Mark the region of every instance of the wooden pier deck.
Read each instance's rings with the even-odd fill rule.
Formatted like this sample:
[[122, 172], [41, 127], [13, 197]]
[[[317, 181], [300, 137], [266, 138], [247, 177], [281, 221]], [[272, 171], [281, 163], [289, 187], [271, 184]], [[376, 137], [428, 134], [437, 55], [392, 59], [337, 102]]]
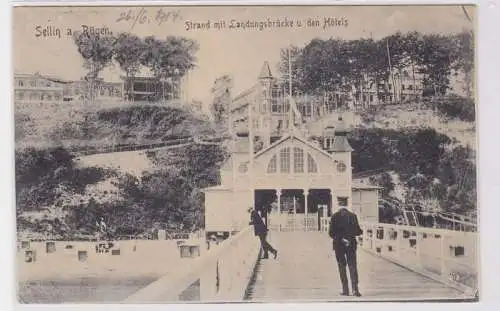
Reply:
[[385, 300], [395, 301], [414, 300], [452, 300], [465, 299], [464, 295], [459, 291], [383, 259], [358, 247], [359, 288], [364, 297], [340, 296], [341, 287], [337, 266], [330, 239], [325, 233], [315, 232], [271, 232], [269, 236], [270, 243], [279, 250], [278, 259], [259, 260], [254, 280], [250, 285], [247, 298], [252, 301], [261, 302], [322, 301], [339, 301], [360, 300], [364, 301]]

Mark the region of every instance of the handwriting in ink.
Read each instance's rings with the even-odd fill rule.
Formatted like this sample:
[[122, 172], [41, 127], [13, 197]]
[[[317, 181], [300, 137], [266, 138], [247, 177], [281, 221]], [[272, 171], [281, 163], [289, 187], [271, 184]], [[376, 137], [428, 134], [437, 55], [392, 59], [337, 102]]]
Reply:
[[[151, 19], [148, 12], [145, 8], [135, 9], [130, 9], [119, 14], [121, 15], [117, 18], [116, 22], [120, 22], [124, 21], [127, 22], [131, 22], [131, 26], [132, 30], [137, 24], [151, 23]], [[161, 25], [166, 22], [170, 21], [174, 22], [180, 19], [180, 11], [168, 11], [161, 8], [156, 11], [156, 13], [154, 16], [154, 21], [157, 25]]]
[[150, 21], [149, 17], [148, 17], [146, 9], [142, 8], [141, 8], [135, 11], [131, 9], [127, 10], [129, 11], [121, 12], [119, 17], [116, 21], [116, 22], [127, 21], [131, 21], [132, 23], [131, 28], [133, 29], [136, 25], [138, 23], [140, 24], [149, 23]]
[[180, 11], [165, 11], [161, 8], [156, 12], [156, 16], [155, 19], [158, 24], [159, 25], [170, 20], [171, 20], [174, 22], [176, 22], [179, 18], [180, 20]]

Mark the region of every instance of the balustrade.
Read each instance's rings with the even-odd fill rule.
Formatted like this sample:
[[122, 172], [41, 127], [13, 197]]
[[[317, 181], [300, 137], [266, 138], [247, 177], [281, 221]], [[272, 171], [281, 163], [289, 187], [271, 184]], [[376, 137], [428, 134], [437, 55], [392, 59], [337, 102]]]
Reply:
[[127, 298], [126, 303], [160, 303], [182, 301], [240, 302], [244, 299], [245, 293], [257, 261], [260, 248], [260, 244], [258, 238], [254, 236], [253, 228], [248, 227], [209, 250], [204, 256], [192, 259], [193, 264], [185, 269], [163, 277]]
[[474, 295], [478, 287], [477, 266], [478, 252], [478, 236], [476, 232], [463, 232], [441, 229], [427, 228], [376, 223], [362, 223], [363, 234], [360, 241], [362, 248], [403, 266], [456, 288], [468, 294]]

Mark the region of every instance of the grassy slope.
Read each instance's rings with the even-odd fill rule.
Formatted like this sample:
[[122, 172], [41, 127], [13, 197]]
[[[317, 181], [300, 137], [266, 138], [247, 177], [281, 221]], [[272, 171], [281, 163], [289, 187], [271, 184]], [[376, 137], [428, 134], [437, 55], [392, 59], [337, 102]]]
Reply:
[[79, 146], [97, 146], [117, 144], [144, 144], [158, 142], [173, 136], [191, 135], [196, 132], [206, 133], [212, 130], [209, 124], [204, 118], [194, 115], [189, 109], [178, 104], [138, 104], [122, 102], [96, 103], [71, 102], [57, 105], [33, 106], [28, 107], [18, 105], [15, 110], [16, 126], [16, 148], [31, 147], [45, 148], [55, 146], [61, 146], [68, 148]]
[[[212, 133], [211, 124], [182, 107], [163, 105], [145, 105], [118, 103], [110, 104], [104, 107], [102, 105], [86, 106], [80, 103], [73, 103], [55, 107], [50, 106], [33, 109], [16, 109], [16, 150], [21, 151], [28, 147], [33, 147], [44, 150], [49, 147], [58, 146], [69, 148], [76, 146], [91, 146], [113, 142], [117, 144], [122, 143], [141, 144], [160, 141], [168, 137], [190, 135], [194, 133]], [[36, 206], [33, 211], [24, 211], [18, 216], [26, 226], [23, 235], [28, 234], [31, 238], [42, 237], [47, 234], [40, 232], [40, 224], [45, 227], [56, 219], [63, 221], [68, 213], [61, 207], [81, 204], [85, 205], [91, 200], [98, 203], [105, 203], [121, 200], [121, 195], [113, 184], [117, 176], [109, 176], [104, 180], [86, 185], [83, 193], [76, 193], [64, 187], [57, 188], [58, 198], [53, 203]], [[105, 167], [97, 160], [91, 158], [87, 161], [74, 159], [77, 168], [83, 169], [94, 166]], [[120, 175], [126, 173], [134, 173], [126, 169], [118, 167], [115, 172]], [[142, 158], [148, 159], [144, 154]]]

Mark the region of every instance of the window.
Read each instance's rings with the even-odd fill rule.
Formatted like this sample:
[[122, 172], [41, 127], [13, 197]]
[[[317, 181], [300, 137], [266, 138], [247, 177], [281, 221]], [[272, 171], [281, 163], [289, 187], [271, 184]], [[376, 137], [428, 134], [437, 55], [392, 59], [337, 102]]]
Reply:
[[21, 87], [25, 86], [24, 85], [24, 80], [19, 80], [18, 82], [18, 86]]
[[405, 90], [405, 86], [406, 85], [402, 84], [402, 90]]
[[311, 173], [317, 173], [317, 166], [314, 160], [310, 154], [308, 154], [308, 159], [307, 157], [308, 165], [308, 172]]
[[337, 171], [340, 173], [344, 173], [346, 171], [347, 167], [345, 163], [341, 161], [337, 164]]
[[408, 88], [409, 90], [413, 90], [413, 85], [409, 85]]
[[280, 151], [280, 172], [283, 173], [289, 173], [290, 171], [290, 148], [285, 148]]
[[240, 163], [240, 164], [238, 168], [239, 173], [246, 173], [248, 171], [248, 167], [247, 163]]
[[368, 101], [373, 102], [374, 96], [372, 95], [370, 95], [370, 100]]
[[294, 148], [294, 172], [297, 173], [303, 173], [304, 171], [304, 152], [302, 149], [298, 148]]
[[277, 157], [276, 155], [272, 157], [268, 165], [267, 172], [268, 173], [276, 173], [277, 167]]
[[30, 84], [30, 87], [36, 87], [36, 80], [31, 80], [29, 84]]
[[348, 205], [348, 197], [337, 197], [338, 205], [340, 207], [347, 207]]

